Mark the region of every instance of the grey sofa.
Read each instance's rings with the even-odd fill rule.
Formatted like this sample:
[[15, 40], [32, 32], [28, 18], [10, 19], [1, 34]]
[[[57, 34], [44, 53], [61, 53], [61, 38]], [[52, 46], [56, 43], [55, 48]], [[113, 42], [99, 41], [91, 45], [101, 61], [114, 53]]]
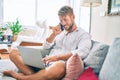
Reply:
[[114, 39], [112, 44], [110, 46], [99, 42], [93, 41], [92, 40], [93, 45], [91, 50], [90, 53], [86, 59], [84, 59], [85, 67], [86, 69], [88, 66], [92, 67], [97, 76], [98, 76], [99, 80], [120, 80], [120, 37]]
[[[85, 69], [90, 66], [92, 69], [93, 67], [94, 72], [95, 72], [99, 79], [100, 80], [120, 80], [120, 38], [115, 38], [112, 44], [112, 45], [109, 46], [109, 45], [95, 41], [92, 40], [92, 44], [93, 42], [92, 47], [90, 53], [87, 58], [86, 58], [83, 60], [85, 65]], [[0, 80], [16, 80], [13, 78], [8, 76], [4, 76], [1, 72], [4, 70], [12, 69], [16, 71], [17, 72], [19, 71], [15, 65], [9, 60], [0, 60]]]

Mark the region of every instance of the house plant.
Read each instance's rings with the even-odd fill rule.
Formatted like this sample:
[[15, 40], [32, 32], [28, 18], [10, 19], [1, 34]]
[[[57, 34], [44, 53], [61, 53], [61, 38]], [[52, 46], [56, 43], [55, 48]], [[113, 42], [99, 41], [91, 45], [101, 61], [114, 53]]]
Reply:
[[9, 22], [7, 23], [7, 27], [10, 28], [11, 32], [12, 30], [12, 36], [13, 34], [12, 38], [12, 42], [16, 40], [18, 35], [20, 32], [21, 30], [22, 32], [23, 28], [21, 24], [20, 24], [18, 19], [17, 18], [15, 22]]
[[3, 32], [0, 28], [0, 41], [2, 41], [2, 38]]
[[0, 41], [3, 41], [3, 37], [4, 31], [8, 28], [4, 27], [1, 27], [0, 30]]

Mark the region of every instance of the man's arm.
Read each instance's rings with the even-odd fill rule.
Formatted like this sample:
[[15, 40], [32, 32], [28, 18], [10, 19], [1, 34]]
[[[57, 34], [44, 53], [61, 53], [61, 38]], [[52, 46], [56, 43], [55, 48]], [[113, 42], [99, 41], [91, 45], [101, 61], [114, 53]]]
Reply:
[[52, 43], [56, 36], [53, 32], [46, 40], [47, 42]]
[[55, 61], [62, 60], [67, 61], [72, 55], [72, 53], [66, 53], [68, 54], [61, 55], [49, 56], [47, 56], [43, 59], [44, 63], [47, 63]]
[[53, 32], [46, 40], [48, 41], [46, 42], [52, 43], [56, 36], [61, 33], [60, 25], [55, 26], [57, 27], [52, 28]]
[[86, 34], [83, 34], [81, 39], [80, 40], [78, 44], [78, 48], [74, 50], [71, 51], [72, 54], [74, 54], [78, 53], [79, 55], [79, 57], [80, 55], [82, 59], [86, 58], [88, 55], [90, 51], [91, 45], [92, 47], [91, 37], [88, 33], [84, 33]]
[[62, 60], [67, 61], [72, 55], [72, 53], [66, 53], [68, 54], [60, 55], [58, 56], [58, 60]]

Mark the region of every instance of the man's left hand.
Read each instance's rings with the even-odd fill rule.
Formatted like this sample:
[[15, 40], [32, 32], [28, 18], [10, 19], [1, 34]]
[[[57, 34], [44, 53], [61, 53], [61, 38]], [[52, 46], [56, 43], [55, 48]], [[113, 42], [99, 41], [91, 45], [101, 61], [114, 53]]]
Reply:
[[44, 63], [48, 63], [53, 62], [58, 60], [58, 56], [45, 56], [47, 57], [43, 58]]

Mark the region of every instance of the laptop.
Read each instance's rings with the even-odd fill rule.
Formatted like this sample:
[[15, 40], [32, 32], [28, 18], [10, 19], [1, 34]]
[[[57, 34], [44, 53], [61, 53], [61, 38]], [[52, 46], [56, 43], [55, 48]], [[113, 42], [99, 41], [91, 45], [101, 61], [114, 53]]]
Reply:
[[17, 47], [24, 62], [26, 64], [30, 66], [31, 66], [43, 69], [45, 68], [44, 61], [43, 63], [42, 58], [41, 49], [29, 47], [21, 46], [17, 46]]

